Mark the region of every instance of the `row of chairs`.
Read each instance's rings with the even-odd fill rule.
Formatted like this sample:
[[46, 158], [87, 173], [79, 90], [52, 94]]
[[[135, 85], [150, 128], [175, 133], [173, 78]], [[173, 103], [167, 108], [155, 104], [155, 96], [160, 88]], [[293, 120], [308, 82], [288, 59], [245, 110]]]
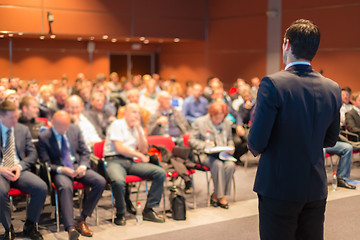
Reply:
[[[59, 211], [59, 203], [57, 189], [55, 185], [51, 180], [49, 168], [47, 164], [43, 164], [38, 173], [47, 183], [49, 188], [49, 192], [52, 197], [54, 195], [56, 224], [57, 226], [57, 231], [58, 233], [60, 228]], [[205, 172], [207, 187], [207, 200], [210, 199], [210, 188], [211, 178], [210, 169], [201, 163], [200, 159], [197, 153], [194, 151], [197, 162], [196, 169], [188, 169], [187, 171], [193, 182], [193, 207], [196, 208], [197, 201], [196, 203], [195, 185], [193, 176], [196, 172], [196, 170]], [[148, 136], [147, 138], [149, 145], [164, 146], [171, 152], [175, 145], [171, 137], [159, 136]], [[104, 158], [103, 151], [105, 140], [94, 144], [94, 155], [99, 158], [98, 167], [98, 171], [105, 177], [106, 162]], [[144, 182], [147, 188], [146, 182], [149, 180], [133, 175], [128, 175], [125, 179], [126, 183], [131, 186], [137, 183], [137, 192], [136, 201], [138, 200], [140, 184]], [[73, 181], [73, 189], [79, 191], [79, 206], [81, 210], [84, 191], [90, 188], [80, 183], [81, 182]], [[9, 192], [10, 201], [12, 206], [12, 201], [13, 197], [22, 196], [27, 196], [27, 201], [28, 203], [29, 194], [20, 190], [12, 188]], [[171, 173], [167, 173], [167, 178], [171, 178], [173, 186], [175, 184], [175, 180], [180, 176], [176, 171]], [[111, 190], [112, 214], [112, 222], [114, 222], [115, 211], [113, 194]], [[184, 145], [189, 147], [188, 140], [190, 135], [184, 135]], [[233, 176], [234, 202], [236, 197], [235, 186], [235, 179]], [[164, 213], [165, 215], [165, 194], [164, 192], [163, 201]], [[96, 211], [96, 224], [98, 224], [98, 219], [97, 208]], [[208, 200], [208, 206], [210, 205], [210, 201]], [[159, 160], [161, 161], [161, 156], [159, 156]], [[168, 182], [166, 180], [166, 188]]]

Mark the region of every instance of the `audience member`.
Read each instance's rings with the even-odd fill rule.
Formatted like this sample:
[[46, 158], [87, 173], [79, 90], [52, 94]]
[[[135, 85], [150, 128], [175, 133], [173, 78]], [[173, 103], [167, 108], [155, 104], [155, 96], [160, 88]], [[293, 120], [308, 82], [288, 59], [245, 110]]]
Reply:
[[[111, 181], [112, 189], [115, 198], [116, 214], [115, 225], [126, 225], [125, 212], [126, 207], [125, 202], [125, 190], [126, 186], [125, 179], [126, 175], [136, 175], [151, 180], [152, 184], [148, 194], [147, 202], [143, 211], [143, 216], [144, 220], [164, 223], [165, 219], [157, 214], [152, 208], [159, 206], [163, 191], [163, 185], [166, 178], [165, 170], [154, 164], [149, 163], [149, 159], [146, 155], [148, 148], [147, 141], [140, 123], [140, 111], [138, 105], [130, 103], [126, 107], [124, 114], [124, 118], [116, 120], [111, 124], [108, 130], [104, 147], [104, 155], [107, 162], [106, 170]], [[138, 158], [142, 162], [135, 162], [133, 158]]]
[[114, 116], [109, 112], [104, 109], [105, 97], [105, 95], [99, 92], [94, 92], [91, 96], [91, 109], [85, 112], [85, 114], [90, 121], [92, 123], [101, 139], [105, 139], [106, 132], [108, 127], [111, 123], [113, 121], [117, 118]]
[[94, 143], [99, 142], [102, 140], [101, 136], [105, 137], [102, 133], [102, 129], [100, 127], [97, 129], [84, 113], [84, 107], [83, 103], [81, 99], [78, 95], [72, 95], [67, 99], [65, 109], [68, 113], [72, 123], [77, 126], [78, 126], [81, 132], [87, 147], [88, 147], [89, 151], [91, 151]]
[[219, 154], [207, 154], [204, 152], [206, 145], [206, 138], [207, 132], [210, 132], [210, 140], [213, 146], [227, 146], [232, 148], [232, 150], [226, 152], [229, 154], [233, 154], [234, 150], [234, 144], [232, 138], [231, 122], [226, 119], [226, 115], [228, 114], [228, 108], [225, 102], [219, 101], [214, 101], [209, 107], [209, 113], [206, 115], [196, 119], [192, 126], [191, 135], [189, 141], [190, 146], [201, 152], [200, 158], [204, 165], [210, 168], [211, 174], [214, 184], [214, 192], [211, 196], [210, 202], [212, 206], [216, 207], [219, 206], [228, 210], [229, 206], [225, 195], [230, 195], [231, 189], [231, 182], [235, 169], [234, 162], [226, 159], [220, 159]]
[[339, 160], [336, 173], [337, 175], [337, 185], [338, 187], [342, 187], [350, 189], [356, 189], [356, 186], [354, 185], [349, 184], [346, 180], [350, 178], [352, 159], [353, 148], [350, 144], [345, 142], [337, 141], [335, 145], [336, 146], [325, 148], [324, 149], [324, 154], [327, 153], [333, 155], [337, 155], [339, 156]]
[[158, 107], [157, 97], [156, 82], [154, 79], [150, 79], [146, 81], [146, 87], [143, 94], [142, 95], [140, 90], [140, 93], [139, 106], [145, 108], [152, 113], [155, 112]]
[[353, 108], [353, 105], [350, 100], [351, 96], [351, 90], [349, 87], [345, 87], [341, 89], [342, 103], [342, 105], [340, 109], [340, 126], [343, 130], [346, 128], [345, 125], [345, 113], [349, 111]]
[[251, 79], [251, 87], [250, 91], [252, 98], [256, 100], [257, 94], [258, 89], [260, 84], [260, 79], [257, 77], [255, 77]]
[[185, 98], [182, 109], [182, 112], [188, 122], [192, 123], [199, 117], [206, 115], [208, 111], [208, 100], [204, 97], [202, 95], [202, 88], [201, 84], [197, 83], [192, 86], [192, 96]]
[[10, 77], [9, 80], [9, 89], [11, 89], [15, 91], [17, 91], [19, 86], [20, 79], [17, 77]]
[[176, 82], [171, 82], [166, 91], [167, 91], [170, 93], [171, 97], [171, 106], [175, 108], [177, 110], [181, 112], [183, 103], [182, 90], [180, 83]]
[[353, 108], [349, 111], [345, 113], [345, 121], [347, 129], [351, 132], [356, 134], [360, 136], [360, 91], [356, 92], [355, 91], [352, 95], [352, 98]]
[[[86, 218], [91, 215], [103, 193], [106, 183], [105, 179], [97, 173], [90, 169], [89, 152], [86, 146], [79, 128], [71, 123], [70, 115], [61, 109], [53, 115], [52, 124], [52, 128], [40, 133], [39, 138], [39, 155], [42, 162], [48, 163], [51, 170], [52, 178], [55, 185], [58, 189], [59, 198], [61, 205], [62, 218], [65, 228], [69, 235], [69, 240], [77, 240], [80, 234], [84, 236], [90, 237], [94, 234], [88, 227], [86, 223]], [[73, 213], [73, 181], [75, 180], [91, 188], [91, 190], [87, 197], [80, 215], [74, 224]]]
[[177, 140], [174, 142], [182, 142], [182, 135], [186, 133], [190, 130], [190, 127], [184, 116], [181, 113], [171, 106], [171, 97], [169, 93], [165, 91], [161, 91], [158, 96], [158, 109], [149, 117], [148, 126], [148, 135], [169, 135]]
[[10, 101], [5, 101], [0, 104], [0, 124], [1, 134], [0, 143], [2, 153], [0, 167], [0, 219], [4, 227], [5, 231], [3, 239], [15, 239], [15, 235], [14, 228], [11, 222], [11, 211], [8, 193], [10, 188], [17, 188], [30, 194], [31, 196], [29, 205], [27, 209], [26, 220], [23, 229], [24, 236], [36, 240], [43, 240], [41, 233], [37, 229], [36, 224], [39, 220], [40, 214], [43, 208], [47, 193], [47, 184], [30, 171], [37, 159], [37, 154], [34, 145], [32, 144], [30, 131], [26, 126], [17, 123], [18, 113], [16, 105]]
[[40, 96], [39, 89], [39, 85], [37, 80], [32, 80], [28, 82], [28, 84], [27, 91], [29, 96], [31, 96], [35, 97], [38, 102], [39, 102], [41, 98]]
[[121, 85], [119, 81], [119, 77], [118, 73], [114, 72], [112, 72], [109, 77], [109, 82], [108, 80], [107, 85], [111, 92], [119, 92], [121, 89]]
[[[130, 90], [129, 89], [127, 96], [128, 101], [127, 99], [128, 104], [131, 103], [138, 104], [140, 99], [139, 90], [135, 88], [134, 88]], [[147, 128], [148, 123], [148, 119], [151, 114], [147, 109], [139, 106], [141, 118], [141, 125], [143, 128]], [[124, 113], [126, 108], [126, 106], [122, 106], [124, 107], [120, 107], [118, 110], [117, 118], [120, 119], [124, 117]]]
[[56, 111], [64, 109], [66, 101], [68, 97], [68, 93], [66, 88], [62, 87], [60, 87], [55, 89], [55, 95], [54, 93], [55, 102], [51, 103], [50, 102], [49, 110], [50, 116], [51, 118]]
[[21, 114], [18, 120], [18, 122], [23, 124], [27, 126], [29, 128], [33, 141], [38, 141], [38, 137], [40, 130], [42, 127], [46, 128], [46, 123], [41, 121], [37, 121], [36, 119], [38, 115], [39, 109], [37, 99], [32, 96], [26, 96], [21, 100], [20, 105]]

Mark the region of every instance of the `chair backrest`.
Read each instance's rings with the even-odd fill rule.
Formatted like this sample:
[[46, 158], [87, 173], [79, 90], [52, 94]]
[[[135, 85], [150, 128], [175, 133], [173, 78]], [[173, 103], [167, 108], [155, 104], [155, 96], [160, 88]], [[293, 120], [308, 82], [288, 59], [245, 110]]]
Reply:
[[147, 139], [149, 145], [156, 145], [154, 146], [162, 145], [166, 147], [171, 153], [172, 151], [172, 150], [175, 145], [175, 144], [170, 136], [154, 135], [152, 136], [148, 136]]
[[101, 159], [102, 157], [103, 159], [103, 150], [105, 142], [105, 140], [103, 140], [100, 142], [94, 143], [93, 147], [93, 151], [95, 156]]
[[189, 143], [190, 133], [187, 133], [183, 135], [183, 143], [185, 147], [190, 147]]
[[43, 122], [45, 123], [47, 128], [50, 128], [49, 121], [47, 118], [39, 117], [35, 118], [36, 121]]

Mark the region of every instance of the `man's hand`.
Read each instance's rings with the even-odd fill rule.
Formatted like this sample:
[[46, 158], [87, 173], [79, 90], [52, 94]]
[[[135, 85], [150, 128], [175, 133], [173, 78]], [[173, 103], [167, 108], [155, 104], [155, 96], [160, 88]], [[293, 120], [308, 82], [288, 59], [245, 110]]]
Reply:
[[61, 169], [61, 173], [70, 177], [73, 178], [76, 176], [75, 173], [76, 172], [72, 169], [68, 167], [62, 167]]
[[17, 165], [12, 168], [2, 167], [0, 167], [0, 175], [1, 175], [8, 180], [13, 182], [17, 180], [20, 176], [21, 172], [20, 166]]
[[141, 161], [146, 163], [150, 161], [149, 159], [150, 158], [142, 154], [141, 158], [140, 156]]
[[74, 174], [76, 175], [73, 177], [81, 178], [85, 176], [86, 174], [86, 170], [84, 168], [80, 167], [78, 167], [75, 172]]
[[245, 134], [245, 131], [243, 127], [243, 126], [238, 125], [236, 128], [236, 131], [237, 135], [242, 136], [246, 135]]
[[232, 155], [233, 153], [234, 155], [235, 148], [231, 146], [232, 148], [232, 150], [226, 152]]

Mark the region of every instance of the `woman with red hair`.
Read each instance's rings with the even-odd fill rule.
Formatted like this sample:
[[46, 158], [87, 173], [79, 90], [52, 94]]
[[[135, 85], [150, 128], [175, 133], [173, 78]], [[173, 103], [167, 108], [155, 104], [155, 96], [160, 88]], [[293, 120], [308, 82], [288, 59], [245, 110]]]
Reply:
[[216, 207], [220, 206], [220, 207], [228, 210], [229, 206], [225, 196], [230, 195], [231, 189], [231, 182], [235, 169], [234, 162], [231, 160], [224, 160], [219, 158], [219, 152], [209, 152], [205, 153], [206, 141], [207, 135], [209, 136], [212, 146], [218, 146], [227, 147], [226, 154], [233, 154], [234, 150], [234, 144], [232, 138], [231, 122], [224, 118], [228, 115], [228, 108], [225, 102], [219, 100], [212, 103], [209, 107], [208, 114], [197, 119], [195, 121], [192, 125], [192, 129], [189, 143], [193, 148], [201, 152], [200, 157], [201, 160], [204, 165], [210, 168], [214, 185], [214, 192], [211, 196], [210, 202], [212, 206]]

